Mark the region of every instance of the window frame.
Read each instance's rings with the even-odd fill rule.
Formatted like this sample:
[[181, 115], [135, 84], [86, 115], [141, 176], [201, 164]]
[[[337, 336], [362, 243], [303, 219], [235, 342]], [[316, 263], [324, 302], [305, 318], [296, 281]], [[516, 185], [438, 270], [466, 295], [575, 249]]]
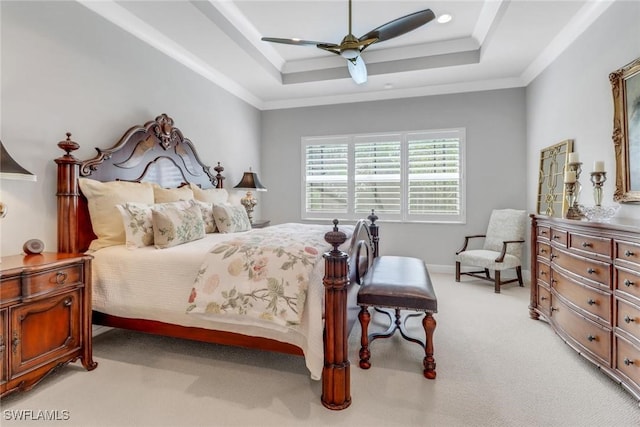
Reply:
[[[425, 223], [447, 223], [462, 224], [466, 223], [466, 128], [462, 127], [441, 129], [391, 132], [382, 132], [362, 134], [353, 134], [318, 136], [302, 136], [301, 141], [301, 220], [322, 220], [335, 218], [345, 221], [351, 221], [361, 219], [369, 214], [355, 213], [355, 145], [359, 142], [380, 139], [387, 139], [394, 136], [399, 137], [401, 154], [400, 165], [400, 212], [396, 214], [379, 214], [381, 220], [408, 223], [416, 222]], [[417, 138], [432, 139], [457, 138], [459, 151], [458, 162], [459, 202], [459, 214], [409, 214], [409, 142]], [[307, 146], [321, 144], [329, 145], [338, 144], [347, 144], [347, 202], [346, 212], [307, 212], [306, 208], [307, 172]]]

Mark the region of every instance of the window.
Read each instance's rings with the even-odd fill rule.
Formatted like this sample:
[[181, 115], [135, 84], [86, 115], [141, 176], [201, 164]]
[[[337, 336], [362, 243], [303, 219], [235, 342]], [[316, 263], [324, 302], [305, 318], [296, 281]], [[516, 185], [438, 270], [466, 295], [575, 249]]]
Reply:
[[444, 130], [303, 138], [303, 198], [302, 215], [303, 219], [337, 218], [342, 219], [358, 219], [367, 216], [373, 208], [384, 220], [447, 222], [465, 222], [463, 169], [465, 130], [460, 128]]

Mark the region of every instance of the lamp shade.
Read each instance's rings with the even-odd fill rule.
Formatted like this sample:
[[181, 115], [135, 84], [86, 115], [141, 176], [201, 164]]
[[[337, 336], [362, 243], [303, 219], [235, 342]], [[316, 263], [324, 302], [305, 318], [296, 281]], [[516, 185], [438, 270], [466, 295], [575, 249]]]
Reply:
[[9, 154], [2, 143], [0, 142], [1, 151], [0, 154], [0, 178], [4, 179], [21, 180], [36, 181], [37, 179], [36, 175], [32, 174], [17, 163]]
[[243, 176], [240, 182], [234, 188], [238, 189], [242, 189], [262, 191], [267, 191], [266, 187], [263, 186], [258, 177], [256, 173], [252, 171], [247, 171], [249, 172], [244, 172]]

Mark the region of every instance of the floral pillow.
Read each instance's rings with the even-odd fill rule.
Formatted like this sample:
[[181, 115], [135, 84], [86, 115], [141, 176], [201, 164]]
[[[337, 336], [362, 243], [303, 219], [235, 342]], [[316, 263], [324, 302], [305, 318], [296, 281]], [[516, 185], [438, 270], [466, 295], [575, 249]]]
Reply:
[[152, 208], [159, 210], [163, 210], [170, 207], [174, 207], [179, 209], [183, 209], [190, 206], [189, 202], [185, 201], [176, 202], [152, 204], [134, 203], [127, 203], [116, 206], [122, 218], [125, 232], [125, 244], [128, 249], [134, 249], [154, 244], [154, 235], [152, 219]]
[[251, 224], [244, 206], [230, 205], [214, 205], [213, 209], [213, 213], [216, 225], [218, 229], [221, 233], [231, 233], [251, 230]]
[[196, 205], [200, 207], [205, 227], [205, 233], [213, 233], [217, 231], [217, 229], [213, 214], [213, 205], [210, 203], [203, 202], [196, 200], [190, 200], [191, 205]]
[[154, 244], [156, 248], [166, 248], [203, 238], [205, 235], [205, 227], [200, 206], [190, 204], [189, 207], [184, 208], [172, 206], [159, 209], [155, 207], [151, 208], [154, 237]]

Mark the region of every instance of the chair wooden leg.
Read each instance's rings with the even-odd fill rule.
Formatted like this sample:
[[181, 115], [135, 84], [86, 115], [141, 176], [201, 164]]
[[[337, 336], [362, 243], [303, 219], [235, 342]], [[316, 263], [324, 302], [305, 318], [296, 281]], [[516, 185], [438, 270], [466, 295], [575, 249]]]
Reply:
[[431, 313], [425, 313], [425, 316], [422, 321], [426, 336], [425, 351], [425, 357], [423, 361], [424, 370], [423, 373], [425, 378], [430, 379], [436, 379], [436, 365], [434, 357], [433, 337], [436, 326], [436, 322], [435, 319]]
[[455, 280], [456, 282], [460, 282], [460, 278], [461, 272], [460, 274], [461, 267], [460, 262], [456, 261], [456, 271]]
[[370, 355], [368, 333], [368, 327], [370, 320], [371, 316], [368, 310], [368, 306], [361, 306], [361, 309], [358, 315], [358, 318], [360, 322], [362, 332], [361, 333], [361, 348], [359, 354], [360, 359], [359, 364], [360, 368], [365, 369], [369, 369], [371, 366], [370, 361], [369, 363]]
[[501, 286], [500, 277], [500, 271], [498, 270], [497, 269], [494, 273], [495, 280], [494, 291], [496, 293], [500, 293], [500, 284]]
[[522, 275], [521, 266], [517, 266], [516, 269], [516, 271], [518, 279], [519, 286], [522, 287], [524, 286], [523, 281]]
[[489, 269], [485, 268], [484, 271], [487, 279], [491, 279], [490, 273]]

